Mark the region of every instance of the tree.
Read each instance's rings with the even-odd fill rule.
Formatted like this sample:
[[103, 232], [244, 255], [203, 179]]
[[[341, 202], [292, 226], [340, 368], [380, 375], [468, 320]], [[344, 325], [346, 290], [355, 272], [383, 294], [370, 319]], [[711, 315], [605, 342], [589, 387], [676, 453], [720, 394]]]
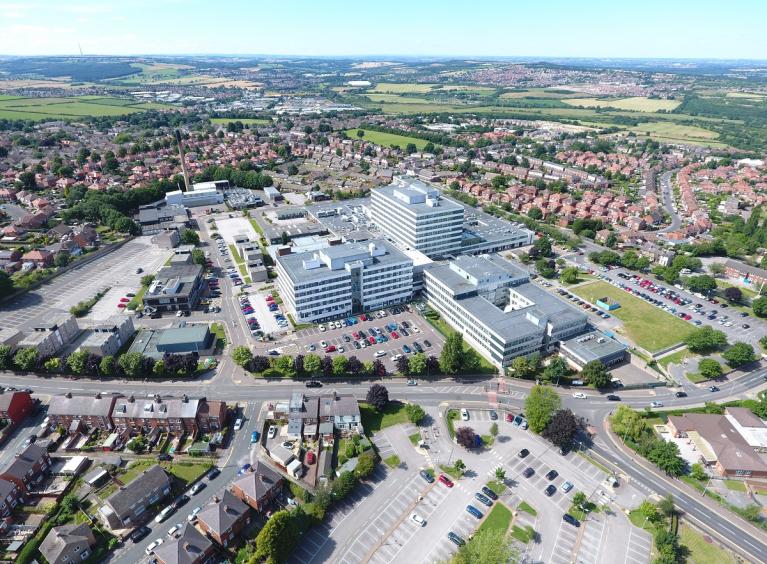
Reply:
[[585, 493], [581, 491], [577, 491], [573, 496], [572, 504], [577, 507], [581, 507], [587, 502], [587, 497]]
[[269, 358], [263, 355], [255, 355], [250, 363], [247, 368], [250, 372], [259, 373], [263, 372], [269, 368]]
[[293, 359], [293, 366], [295, 374], [299, 375], [303, 375], [305, 371], [304, 370], [304, 355], [298, 353]]
[[446, 339], [440, 357], [440, 367], [443, 372], [447, 374], [455, 374], [460, 371], [463, 365], [465, 357], [465, 352], [463, 348], [463, 338], [461, 334], [457, 332], [451, 332]]
[[256, 549], [251, 561], [256, 562], [266, 561], [270, 563], [285, 562], [295, 547], [301, 531], [298, 525], [297, 517], [294, 513], [303, 512], [300, 507], [292, 511], [284, 510], [275, 512], [267, 521], [256, 537], [255, 542]]
[[488, 528], [479, 530], [468, 543], [461, 547], [453, 559], [451, 564], [504, 564], [517, 561], [518, 553], [511, 543], [513, 537], [498, 529]]
[[666, 517], [670, 517], [676, 513], [676, 509], [674, 500], [673, 495], [669, 493], [658, 502], [658, 507], [661, 513]]
[[388, 391], [386, 387], [380, 384], [373, 384], [369, 389], [366, 396], [366, 402], [374, 407], [378, 411], [382, 411], [388, 405], [389, 399]]
[[742, 342], [737, 342], [728, 349], [722, 353], [722, 357], [726, 360], [728, 365], [734, 368], [753, 362], [756, 358], [753, 347], [749, 344]]
[[579, 275], [579, 270], [575, 267], [567, 267], [562, 270], [560, 277], [560, 282], [567, 284], [573, 284], [577, 283]]
[[14, 290], [14, 286], [12, 280], [6, 271], [0, 269], [0, 299], [6, 297], [11, 294]]
[[189, 229], [183, 229], [180, 233], [180, 240], [181, 244], [188, 245], [199, 245], [200, 241], [199, 235], [196, 231]]
[[370, 375], [377, 378], [382, 378], [386, 376], [386, 369], [383, 363], [379, 358], [373, 361], [371, 368]]
[[114, 374], [115, 358], [111, 355], [105, 355], [101, 360], [99, 364], [99, 371], [102, 376], [110, 376]]
[[304, 357], [303, 363], [305, 372], [310, 375], [315, 375], [319, 373], [321, 369], [321, 359], [318, 355], [314, 354], [309, 354]]
[[43, 364], [44, 369], [49, 372], [59, 372], [61, 365], [61, 359], [58, 357], [53, 357], [46, 360]]
[[491, 424], [490, 431], [491, 436], [496, 437], [498, 434], [498, 425], [495, 421]]
[[724, 264], [720, 263], [713, 263], [709, 265], [709, 269], [712, 274], [719, 276], [724, 274], [726, 270]]
[[348, 373], [354, 376], [357, 376], [364, 371], [364, 367], [363, 363], [354, 355], [349, 357], [347, 364], [347, 369]]
[[356, 133], [357, 137], [359, 138], [363, 138], [365, 135], [365, 131], [361, 129], [358, 129]]
[[555, 262], [553, 260], [545, 258], [541, 258], [535, 261], [535, 266], [538, 273], [541, 276], [548, 279], [553, 278], [556, 274]]
[[592, 360], [585, 364], [581, 372], [582, 379], [588, 384], [600, 388], [606, 387], [611, 382], [611, 377], [604, 364], [599, 360]]
[[397, 371], [401, 374], [405, 376], [409, 375], [409, 361], [408, 357], [403, 355], [399, 357], [395, 363]]
[[345, 471], [333, 482], [332, 491], [333, 496], [337, 500], [343, 499], [345, 497], [355, 488], [358, 483], [356, 476], [351, 472]]
[[691, 292], [707, 294], [717, 288], [716, 280], [712, 277], [707, 275], [701, 275], [697, 276], [691, 276], [686, 279], [686, 285]]
[[247, 366], [251, 362], [253, 358], [252, 352], [249, 347], [241, 345], [234, 348], [231, 354], [233, 360], [238, 366], [243, 367]]
[[455, 438], [458, 444], [466, 448], [474, 448], [476, 445], [476, 433], [472, 428], [468, 427], [461, 427], [456, 430]]
[[79, 375], [83, 374], [88, 356], [88, 353], [85, 351], [74, 351], [67, 359], [67, 364], [73, 373]]
[[739, 303], [742, 301], [743, 297], [742, 291], [736, 287], [726, 287], [723, 293], [725, 298], [729, 301], [735, 303]]
[[457, 470], [463, 474], [466, 469], [466, 465], [462, 459], [457, 459], [454, 463], [453, 467]]
[[707, 480], [708, 476], [705, 471], [703, 465], [699, 463], [694, 463], [696, 464], [692, 464], [690, 472], [690, 477], [696, 480], [700, 481]]
[[358, 458], [358, 462], [354, 472], [356, 477], [360, 479], [363, 479], [369, 476], [375, 470], [375, 458], [371, 449], [362, 453]]
[[511, 366], [516, 377], [526, 379], [534, 378], [536, 372], [536, 368], [528, 357], [522, 356], [513, 358]]
[[295, 376], [295, 370], [292, 356], [286, 355], [282, 355], [277, 357], [273, 357], [272, 367], [286, 377], [291, 378]]
[[702, 327], [695, 329], [682, 340], [692, 352], [701, 353], [712, 352], [727, 346], [726, 336], [722, 331], [714, 330], [709, 324]]
[[140, 281], [142, 286], [146, 286], [147, 287], [151, 285], [154, 280], [154, 275], [149, 274], [141, 277]]
[[494, 473], [496, 480], [501, 481], [499, 482], [504, 482], [506, 478], [506, 471], [500, 466], [496, 468]]
[[440, 367], [440, 362], [438, 358], [430, 354], [426, 361], [426, 366], [427, 374], [438, 374], [440, 371], [441, 365]]
[[12, 359], [12, 348], [7, 345], [0, 345], [0, 370], [5, 370], [11, 367]]
[[59, 252], [54, 256], [54, 260], [53, 262], [54, 266], [61, 268], [61, 267], [66, 266], [69, 262], [69, 254], [65, 252]]
[[767, 317], [767, 297], [762, 296], [752, 300], [751, 306], [753, 311], [755, 315], [762, 318]]
[[660, 514], [656, 505], [651, 502], [647, 500], [643, 500], [638, 508], [638, 512], [644, 517], [646, 521], [652, 524], [657, 523], [660, 519]]
[[408, 365], [409, 374], [414, 375], [420, 375], [425, 373], [427, 365], [427, 360], [426, 356], [422, 353], [418, 353], [407, 358], [408, 358], [409, 367]]
[[118, 360], [118, 364], [121, 368], [126, 376], [131, 377], [137, 377], [141, 375], [142, 371], [142, 362], [143, 358], [140, 352], [134, 352], [130, 353], [126, 353], [120, 356]]
[[343, 355], [339, 355], [334, 357], [332, 361], [333, 367], [333, 375], [337, 376], [341, 376], [345, 375], [347, 370], [348, 362], [347, 358]]
[[566, 376], [570, 371], [566, 361], [560, 356], [555, 356], [544, 369], [541, 376], [543, 380], [550, 382], [557, 382], [562, 377]]
[[635, 442], [645, 435], [647, 428], [647, 423], [638, 412], [625, 405], [620, 405], [611, 418], [612, 429], [615, 433], [625, 439], [628, 438]]
[[166, 371], [166, 367], [165, 362], [161, 359], [157, 359], [154, 364], [152, 371], [155, 376], [160, 377], [164, 375]]
[[206, 264], [206, 258], [204, 252], [200, 249], [195, 248], [192, 252], [191, 257], [192, 255], [192, 263], [200, 265], [204, 267]]
[[17, 351], [13, 359], [14, 363], [20, 370], [25, 371], [33, 369], [36, 365], [38, 358], [38, 352], [36, 348], [24, 348]]
[[539, 238], [534, 242], [533, 247], [537, 256], [543, 257], [547, 257], [551, 256], [552, 252], [552, 245], [551, 241], [548, 236], [544, 236]]
[[420, 405], [411, 403], [406, 405], [405, 410], [407, 415], [410, 422], [417, 425], [423, 420], [426, 415], [425, 411], [423, 409]]
[[537, 220], [541, 220], [543, 217], [543, 213], [541, 209], [537, 207], [533, 206], [534, 207], [531, 207], [527, 214], [530, 219]]
[[405, 150], [406, 154], [410, 155], [415, 153], [417, 152], [417, 148], [415, 144], [413, 143], [408, 143], [406, 146]]
[[719, 362], [713, 359], [706, 358], [701, 360], [698, 365], [699, 373], [706, 379], [715, 379], [721, 377], [723, 373], [723, 369]]
[[541, 435], [561, 449], [570, 449], [578, 428], [578, 423], [572, 411], [568, 409], [557, 410], [552, 417]]
[[660, 439], [653, 442], [647, 454], [646, 458], [652, 462], [669, 475], [674, 476], [678, 476], [683, 473], [686, 465], [684, 459], [680, 456], [678, 447], [675, 443]]
[[531, 388], [528, 397], [525, 402], [525, 411], [530, 429], [536, 433], [541, 433], [546, 427], [554, 414], [560, 407], [561, 401], [559, 396], [552, 387], [545, 385], [536, 385]]

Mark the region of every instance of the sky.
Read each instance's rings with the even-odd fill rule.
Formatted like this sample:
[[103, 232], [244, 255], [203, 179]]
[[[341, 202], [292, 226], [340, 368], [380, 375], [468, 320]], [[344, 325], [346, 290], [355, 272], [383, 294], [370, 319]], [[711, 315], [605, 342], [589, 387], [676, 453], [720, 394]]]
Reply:
[[559, 0], [390, 0], [369, 2], [356, 0], [215, 0], [34, 0], [12, 1], [0, 0], [0, 55], [74, 55], [80, 47], [85, 55], [200, 54], [253, 54], [339, 56], [542, 57], [767, 59], [767, 0], [731, 0], [726, 2], [707, 0], [583, 0], [579, 2]]

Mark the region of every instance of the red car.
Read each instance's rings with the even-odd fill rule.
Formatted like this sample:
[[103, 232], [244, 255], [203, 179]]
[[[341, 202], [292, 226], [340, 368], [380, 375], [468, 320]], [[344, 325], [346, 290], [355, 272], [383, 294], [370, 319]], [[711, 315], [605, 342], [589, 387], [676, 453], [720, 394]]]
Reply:
[[510, 413], [506, 413], [505, 418], [506, 422], [513, 422], [514, 416]]
[[362, 314], [359, 316], [361, 321], [367, 321], [368, 319], [366, 315], [364, 314]]
[[376, 343], [376, 339], [372, 336], [368, 338], [368, 342], [372, 345], [375, 345]]
[[392, 331], [391, 333], [391, 337], [394, 339], [398, 339], [399, 338], [399, 334], [395, 331]]
[[356, 332], [356, 331], [352, 333], [354, 340], [360, 340], [360, 336], [359, 332]]
[[335, 352], [336, 350], [336, 346], [334, 345], [330, 345], [324, 349], [326, 353]]
[[450, 488], [454, 486], [453, 482], [446, 476], [444, 474], [440, 474], [438, 478], [439, 482]]

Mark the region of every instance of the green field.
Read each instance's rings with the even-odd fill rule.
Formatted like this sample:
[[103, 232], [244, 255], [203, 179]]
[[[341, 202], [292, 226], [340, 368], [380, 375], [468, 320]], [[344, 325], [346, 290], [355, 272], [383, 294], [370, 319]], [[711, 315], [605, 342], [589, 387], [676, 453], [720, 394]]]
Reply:
[[630, 97], [628, 98], [572, 98], [564, 100], [566, 104], [590, 108], [595, 107], [612, 108], [622, 110], [642, 112], [656, 112], [660, 110], [671, 111], [678, 107], [682, 101], [659, 99], [652, 99], [645, 97]]
[[531, 89], [526, 89], [507, 91], [500, 95], [500, 98], [504, 99], [527, 98], [545, 98], [560, 99], [581, 96], [581, 93], [567, 90], [552, 89], [546, 88], [529, 88]]
[[505, 533], [508, 529], [512, 519], [512, 513], [508, 508], [500, 503], [495, 503], [490, 512], [480, 526], [479, 531], [488, 530], [497, 530]]
[[732, 553], [707, 540], [703, 535], [685, 524], [681, 524], [679, 528], [679, 534], [680, 544], [689, 550], [689, 554], [686, 558], [687, 564], [726, 564], [737, 562]]
[[271, 120], [267, 119], [255, 118], [211, 118], [211, 123], [225, 125], [231, 122], [240, 122], [246, 125], [266, 125], [271, 123]]
[[153, 109], [172, 109], [174, 106], [152, 103], [143, 103], [124, 98], [91, 96], [78, 97], [22, 98], [0, 98], [0, 118], [42, 121], [43, 120], [70, 119], [89, 116], [115, 116], [126, 115]]
[[642, 123], [629, 129], [639, 135], [648, 135], [655, 140], [669, 142], [681, 142], [714, 147], [724, 147], [727, 145], [715, 141], [719, 134], [701, 127], [663, 122], [651, 122], [649, 123]]
[[398, 83], [378, 83], [375, 87], [369, 90], [369, 92], [388, 93], [392, 93], [396, 94], [403, 93], [429, 93], [437, 84]]
[[422, 97], [407, 96], [387, 93], [372, 93], [364, 95], [373, 102], [387, 104], [438, 104], [438, 101], [429, 99]]
[[[364, 130], [365, 134], [362, 138], [366, 141], [385, 147], [389, 147], [392, 145], [397, 145], [404, 149], [409, 143], [413, 143], [420, 150], [425, 147], [428, 141], [421, 139], [412, 137], [374, 131]], [[360, 139], [357, 134], [358, 129], [351, 129], [346, 132], [350, 139]]]
[[599, 281], [585, 284], [571, 289], [573, 293], [594, 304], [598, 298], [607, 297], [621, 304], [620, 308], [610, 312], [615, 317], [623, 322], [622, 332], [635, 343], [639, 346], [651, 352], [666, 348], [682, 341], [693, 329], [691, 325], [632, 295], [622, 290], [604, 282]]

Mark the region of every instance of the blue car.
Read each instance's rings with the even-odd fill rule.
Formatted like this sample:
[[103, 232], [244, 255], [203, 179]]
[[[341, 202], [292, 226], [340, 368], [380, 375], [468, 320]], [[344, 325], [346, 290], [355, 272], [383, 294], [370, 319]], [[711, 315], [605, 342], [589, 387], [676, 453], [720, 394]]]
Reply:
[[467, 512], [468, 512], [475, 517], [475, 518], [480, 519], [483, 517], [483, 513], [478, 509], [472, 505], [468, 505], [466, 508]]
[[404, 345], [403, 344], [402, 349], [405, 354], [410, 354], [411, 352], [411, 350], [409, 346], [408, 345]]
[[259, 432], [257, 431], [253, 431], [251, 437], [251, 443], [257, 443], [259, 439]]

